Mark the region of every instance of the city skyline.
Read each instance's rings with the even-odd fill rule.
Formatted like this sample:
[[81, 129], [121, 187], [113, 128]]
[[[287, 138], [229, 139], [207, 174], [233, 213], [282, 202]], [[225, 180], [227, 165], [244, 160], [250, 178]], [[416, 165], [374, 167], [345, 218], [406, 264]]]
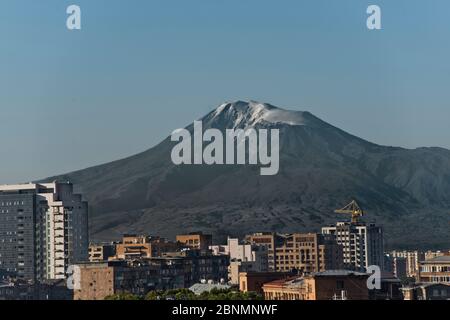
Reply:
[[445, 85], [450, 81], [447, 63], [450, 47], [444, 40], [449, 32], [446, 14], [450, 9], [450, 4], [444, 1], [435, 1], [424, 8], [423, 1], [377, 1], [383, 12], [383, 30], [370, 31], [365, 27], [367, 0], [336, 3], [329, 1], [287, 1], [283, 6], [267, 1], [186, 4], [182, 2], [172, 4], [138, 1], [124, 9], [120, 1], [81, 1], [76, 1], [83, 11], [83, 29], [71, 33], [65, 27], [67, 1], [47, 1], [43, 3], [24, 1], [3, 1], [0, 5], [0, 34], [5, 40], [1, 45], [0, 58], [8, 63], [1, 66], [0, 81], [4, 93], [0, 96], [2, 124], [0, 133], [11, 138], [4, 140], [0, 184], [31, 181], [104, 163], [136, 154], [154, 146], [176, 128], [182, 127], [226, 101], [253, 99], [291, 109], [309, 111], [318, 117], [348, 132], [375, 143], [410, 148], [433, 146], [450, 148], [447, 138], [450, 134], [446, 120], [450, 115], [446, 104], [450, 97]]

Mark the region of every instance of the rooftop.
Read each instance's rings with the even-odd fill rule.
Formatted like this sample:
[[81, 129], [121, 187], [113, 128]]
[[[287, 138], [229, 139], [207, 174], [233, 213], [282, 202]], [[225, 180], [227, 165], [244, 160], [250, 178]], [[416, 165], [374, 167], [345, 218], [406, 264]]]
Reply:
[[311, 275], [316, 276], [360, 276], [367, 276], [368, 274], [366, 273], [358, 272], [350, 270], [328, 270], [326, 271], [314, 273]]
[[209, 292], [214, 289], [222, 290], [226, 290], [232, 287], [228, 286], [230, 285], [222, 284], [221, 284], [201, 283], [196, 283], [188, 289], [197, 295], [203, 294], [201, 293], [205, 292]]
[[426, 263], [424, 264], [433, 263], [450, 263], [450, 255], [445, 255], [441, 256], [438, 256], [428, 260], [423, 261], [420, 263]]

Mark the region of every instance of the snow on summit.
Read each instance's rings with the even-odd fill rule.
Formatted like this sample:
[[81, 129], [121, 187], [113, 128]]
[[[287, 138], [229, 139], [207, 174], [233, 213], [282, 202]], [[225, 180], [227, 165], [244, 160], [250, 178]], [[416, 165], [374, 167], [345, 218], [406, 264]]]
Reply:
[[214, 112], [214, 117], [222, 116], [227, 118], [229, 120], [234, 122], [234, 127], [237, 127], [244, 123], [248, 126], [252, 126], [257, 124], [265, 122], [277, 124], [278, 123], [296, 126], [311, 125], [311, 120], [316, 119], [316, 118], [307, 112], [285, 110], [268, 104], [254, 101], [246, 102], [240, 101], [229, 103], [225, 103], [219, 106]]

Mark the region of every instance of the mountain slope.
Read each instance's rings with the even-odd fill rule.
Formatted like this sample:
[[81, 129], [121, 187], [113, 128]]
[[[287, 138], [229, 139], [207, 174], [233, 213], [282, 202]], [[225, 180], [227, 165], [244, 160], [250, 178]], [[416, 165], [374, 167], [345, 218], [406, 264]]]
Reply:
[[[158, 233], [167, 236], [200, 229], [211, 232], [220, 238], [229, 235], [241, 235], [253, 231], [274, 230], [282, 232], [317, 230], [323, 224], [347, 218], [334, 214], [333, 210], [344, 205], [353, 197], [359, 200], [368, 213], [367, 220], [375, 220], [385, 226], [390, 246], [439, 246], [450, 240], [447, 210], [450, 205], [450, 151], [438, 148], [423, 148], [412, 150], [376, 145], [349, 134], [317, 118], [309, 112], [287, 111], [268, 104], [238, 101], [221, 105], [201, 119], [204, 129], [215, 128], [222, 130], [236, 128], [276, 128], [280, 130], [280, 172], [274, 176], [259, 176], [259, 166], [205, 166], [174, 166], [169, 155], [174, 144], [169, 137], [150, 150], [126, 159], [48, 179], [70, 180], [80, 186], [91, 206], [91, 231], [93, 239], [104, 239], [128, 232]], [[191, 124], [187, 129], [194, 130]]]

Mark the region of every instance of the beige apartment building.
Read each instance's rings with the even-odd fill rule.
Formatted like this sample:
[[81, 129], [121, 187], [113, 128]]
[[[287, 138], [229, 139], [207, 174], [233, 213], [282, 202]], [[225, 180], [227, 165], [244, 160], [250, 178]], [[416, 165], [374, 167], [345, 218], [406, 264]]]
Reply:
[[447, 255], [437, 256], [434, 258], [420, 262], [420, 266], [419, 283], [433, 283], [450, 284], [450, 254], [445, 254]]
[[171, 242], [165, 239], [158, 237], [131, 235], [124, 235], [122, 241], [115, 245], [115, 256], [110, 259], [115, 260], [127, 260], [147, 258], [160, 257], [164, 253], [178, 250], [179, 247], [177, 243]]
[[334, 235], [326, 235], [311, 233], [299, 233], [283, 235], [272, 233], [256, 233], [245, 237], [247, 242], [253, 244], [267, 247], [268, 251], [268, 263], [269, 271], [287, 272], [294, 271], [309, 273], [310, 272], [318, 272], [333, 269], [341, 269], [343, 264], [342, 249], [337, 243]]
[[212, 235], [203, 234], [202, 232], [198, 232], [196, 233], [192, 233], [185, 235], [177, 235], [176, 237], [176, 241], [184, 245], [193, 249], [208, 250], [211, 245], [212, 247]]

